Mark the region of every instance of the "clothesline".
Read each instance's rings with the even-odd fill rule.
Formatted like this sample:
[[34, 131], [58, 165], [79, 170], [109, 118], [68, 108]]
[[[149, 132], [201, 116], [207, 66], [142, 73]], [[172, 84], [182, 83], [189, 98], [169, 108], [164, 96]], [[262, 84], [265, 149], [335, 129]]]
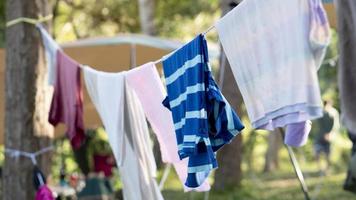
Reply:
[[[26, 23], [34, 25], [48, 21], [52, 19], [53, 17], [53, 15], [49, 15], [44, 17], [41, 16], [40, 15], [38, 19], [33, 18], [21, 17], [11, 20], [6, 23], [6, 27], [8, 27], [24, 22], [22, 23]], [[154, 64], [157, 64], [165, 60], [165, 58], [166, 58], [174, 52], [180, 49], [179, 47], [178, 49], [163, 56], [159, 59], [155, 61], [154, 60]], [[212, 29], [216, 27], [213, 25], [206, 30], [201, 34], [205, 35], [212, 30]], [[82, 64], [81, 66], [80, 64], [80, 68], [83, 68]]]
[[35, 25], [39, 23], [43, 23], [43, 22], [51, 20], [53, 17], [52, 13], [51, 15], [45, 16], [46, 17], [39, 16], [39, 18], [37, 19], [24, 17], [20, 17], [13, 20], [11, 20], [6, 23], [6, 27], [9, 27], [23, 22], [26, 23], [30, 24]]
[[[167, 58], [172, 54], [180, 49], [181, 47], [179, 48], [174, 51], [167, 54], [163, 56], [159, 59], [155, 61], [154, 62], [155, 65], [163, 61]], [[208, 33], [213, 29], [216, 27], [213, 25], [211, 26], [201, 34], [205, 36], [207, 33]]]
[[9, 154], [10, 157], [17, 158], [21, 156], [25, 157], [30, 158], [33, 164], [36, 165], [37, 165], [37, 161], [36, 158], [37, 156], [45, 153], [49, 151], [53, 150], [54, 147], [53, 146], [49, 146], [49, 147], [44, 148], [36, 152], [30, 153], [28, 152], [15, 149], [7, 148], [6, 147], [5, 152]]

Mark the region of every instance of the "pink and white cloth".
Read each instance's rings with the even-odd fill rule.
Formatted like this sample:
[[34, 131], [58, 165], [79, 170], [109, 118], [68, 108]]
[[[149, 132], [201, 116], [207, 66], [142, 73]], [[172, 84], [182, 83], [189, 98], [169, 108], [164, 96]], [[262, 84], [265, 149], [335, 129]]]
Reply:
[[[136, 93], [141, 103], [146, 116], [159, 141], [163, 162], [168, 163], [172, 163], [183, 186], [187, 177], [188, 163], [188, 159], [180, 160], [178, 156], [178, 148], [174, 128], [173, 120], [170, 111], [163, 106], [162, 102], [166, 96], [166, 93], [154, 63], [148, 63], [127, 72], [126, 79], [129, 85]], [[197, 191], [210, 191], [210, 184], [206, 181], [199, 187], [193, 189]], [[184, 191], [189, 191], [193, 188], [184, 187]]]

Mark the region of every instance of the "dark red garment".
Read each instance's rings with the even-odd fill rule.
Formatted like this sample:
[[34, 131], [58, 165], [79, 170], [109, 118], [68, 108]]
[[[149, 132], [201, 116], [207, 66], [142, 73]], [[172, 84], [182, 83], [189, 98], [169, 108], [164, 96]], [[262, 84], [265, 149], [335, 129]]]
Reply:
[[36, 200], [54, 200], [54, 198], [51, 190], [45, 185], [44, 185], [40, 187], [36, 194], [35, 199]]
[[49, 122], [55, 126], [59, 123], [64, 123], [67, 128], [67, 135], [69, 138], [74, 149], [79, 148], [85, 138], [84, 130], [83, 115], [83, 95], [80, 74], [80, 69], [79, 64], [66, 55], [64, 52], [58, 50], [57, 55], [56, 78], [54, 88], [54, 92], [51, 105], [49, 116]]
[[113, 157], [110, 155], [94, 155], [94, 171], [97, 172], [103, 172], [105, 176], [106, 177], [110, 177], [112, 174], [112, 169], [115, 163]]

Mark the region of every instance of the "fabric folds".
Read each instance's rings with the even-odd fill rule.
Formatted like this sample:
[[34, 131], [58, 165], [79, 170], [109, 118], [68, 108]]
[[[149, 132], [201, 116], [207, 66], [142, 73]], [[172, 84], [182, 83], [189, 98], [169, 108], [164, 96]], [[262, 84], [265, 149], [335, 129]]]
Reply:
[[[330, 39], [330, 32], [328, 23], [320, 0], [292, 0], [286, 3], [282, 0], [261, 1], [257, 0], [246, 0], [222, 18], [215, 24], [221, 42], [244, 100], [249, 117], [254, 128], [272, 130], [278, 127], [283, 127], [287, 126], [286, 143], [293, 146], [301, 146], [307, 141], [303, 139], [307, 137], [309, 128], [307, 121], [322, 117], [322, 106], [317, 71], [324, 57], [325, 51]], [[301, 139], [296, 141], [287, 137], [297, 137]]]
[[[180, 160], [177, 154], [178, 150], [171, 113], [161, 103], [164, 99], [166, 95], [165, 90], [154, 63], [148, 63], [133, 69], [127, 72], [126, 78], [129, 85], [136, 93], [141, 103], [146, 116], [159, 142], [163, 162], [173, 164], [176, 172], [183, 185], [187, 177], [188, 163], [188, 159]], [[206, 191], [210, 190], [210, 186], [206, 180], [199, 188], [193, 188], [197, 191]], [[188, 191], [193, 189], [185, 186], [183, 190]]]
[[56, 75], [57, 54], [57, 50], [58, 52], [60, 49], [60, 48], [56, 41], [54, 41], [54, 40], [43, 26], [42, 24], [36, 24], [36, 26], [38, 29], [40, 31], [44, 47], [45, 47], [48, 75], [48, 83], [53, 86], [55, 85]]
[[69, 138], [73, 147], [75, 148], [79, 148], [85, 138], [84, 130], [83, 115], [83, 95], [80, 74], [80, 68], [79, 64], [66, 55], [64, 52], [58, 50], [57, 55], [56, 72], [56, 76], [54, 88], [54, 92], [51, 104], [49, 116], [49, 122], [55, 126], [59, 123], [64, 123], [67, 128], [67, 135]]
[[131, 199], [140, 200], [158, 200], [163, 199], [158, 187], [155, 179], [156, 175], [156, 166], [150, 144], [149, 131], [142, 106], [135, 93], [128, 85], [125, 78], [126, 72], [118, 73], [109, 73], [97, 71], [85, 66], [84, 74], [86, 86], [90, 96], [99, 114], [109, 138], [109, 141], [114, 153], [115, 158], [118, 165], [123, 184], [123, 191], [124, 199], [131, 200]]
[[207, 43], [204, 36], [200, 35], [180, 49], [176, 51], [163, 61], [163, 66], [168, 96], [163, 102], [165, 106], [171, 110], [178, 146], [178, 152], [180, 159], [189, 158], [188, 165], [188, 175], [185, 185], [189, 187], [198, 187], [206, 180], [211, 170], [217, 167], [215, 152], [223, 146], [231, 141], [244, 127], [236, 114], [221, 93], [212, 77], [208, 61]]

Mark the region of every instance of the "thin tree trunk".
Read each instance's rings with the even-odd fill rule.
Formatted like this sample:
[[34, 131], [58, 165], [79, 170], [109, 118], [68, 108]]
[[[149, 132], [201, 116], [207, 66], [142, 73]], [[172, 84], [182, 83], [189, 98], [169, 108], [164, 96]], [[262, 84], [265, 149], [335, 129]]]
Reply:
[[[356, 134], [356, 105], [355, 101], [356, 97], [356, 37], [355, 33], [356, 31], [356, 0], [336, 0], [336, 4], [338, 20], [339, 45], [340, 55], [340, 61], [338, 71], [338, 79], [340, 95], [340, 104], [342, 119], [343, 123], [348, 130], [348, 134], [350, 139], [353, 144], [353, 148], [351, 150], [351, 155], [355, 156], [356, 139], [355, 141]], [[355, 192], [356, 181], [356, 177], [353, 177], [351, 171], [351, 167], [349, 167], [343, 187], [346, 190], [353, 192]]]
[[139, 10], [140, 16], [141, 28], [143, 33], [149, 35], [156, 35], [156, 30], [154, 22], [155, 4], [155, 0], [139, 0]]
[[[213, 187], [217, 190], [222, 190], [231, 187], [233, 187], [240, 184], [242, 177], [241, 167], [242, 157], [242, 135], [240, 134], [229, 144], [224, 146], [218, 153], [217, 159], [219, 164], [219, 168], [215, 171], [215, 179]], [[241, 109], [242, 101], [242, 97], [239, 91], [234, 77], [230, 66], [223, 51], [222, 50], [221, 56], [219, 80], [221, 89], [223, 94], [234, 110], [236, 111], [240, 117], [242, 113]], [[231, 3], [235, 3], [234, 2], [230, 0], [221, 0], [220, 4], [222, 12], [222, 16], [231, 10], [235, 6]], [[234, 1], [237, 3], [242, 1]]]
[[282, 138], [281, 134], [277, 131], [273, 132], [271, 132], [268, 136], [268, 147], [267, 151], [265, 155], [265, 161], [264, 172], [269, 172], [278, 169], [279, 165], [279, 151], [282, 145]]
[[[219, 150], [217, 158], [219, 166], [215, 173], [215, 179], [213, 187], [217, 190], [221, 190], [238, 185], [239, 185], [242, 178], [241, 168], [242, 156], [242, 135], [240, 134], [234, 138], [230, 144], [226, 145], [220, 150]], [[230, 65], [226, 62], [225, 69], [224, 81], [221, 89], [223, 94], [234, 110], [237, 111], [238, 115], [241, 116], [242, 110], [241, 112], [242, 98], [238, 89], [231, 70]]]
[[[47, 70], [44, 63], [44, 53], [39, 34], [34, 25], [20, 23], [7, 28], [6, 33], [6, 58], [5, 87], [5, 147], [30, 152], [34, 152], [46, 147], [50, 144], [50, 140], [48, 136], [53, 134], [53, 130], [47, 121], [50, 99], [49, 87], [46, 81]], [[32, 177], [33, 166], [30, 159], [22, 157], [16, 159], [6, 154], [5, 159], [3, 181], [3, 199], [9, 200], [26, 199], [34, 199], [34, 189]], [[6, 17], [8, 21], [20, 17], [26, 17], [37, 18], [39, 14], [46, 15], [48, 10], [47, 5], [47, 0], [8, 0], [6, 3]], [[39, 165], [46, 175], [50, 168], [50, 158], [49, 154], [44, 154], [38, 157]]]
[[338, 21], [339, 43], [340, 53], [340, 65], [338, 69], [338, 78], [340, 94], [340, 101], [341, 111], [343, 122], [346, 127], [349, 131], [355, 132], [354, 134], [356, 135], [356, 105], [355, 101], [356, 97], [356, 43], [356, 1], [352, 0], [337, 0], [336, 3], [337, 7]]

